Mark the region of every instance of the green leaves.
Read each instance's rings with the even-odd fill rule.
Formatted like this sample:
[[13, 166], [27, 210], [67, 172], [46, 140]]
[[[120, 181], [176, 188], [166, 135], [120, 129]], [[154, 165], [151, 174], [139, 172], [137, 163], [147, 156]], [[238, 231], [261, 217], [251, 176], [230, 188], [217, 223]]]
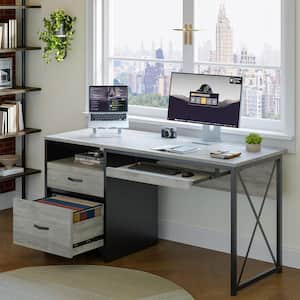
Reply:
[[43, 58], [46, 63], [50, 63], [52, 59], [53, 54], [57, 62], [62, 62], [65, 58], [67, 54], [68, 50], [71, 50], [71, 44], [74, 38], [75, 31], [74, 29], [76, 22], [77, 18], [66, 15], [64, 9], [57, 9], [50, 15], [49, 19], [45, 18], [43, 20], [44, 31], [39, 33], [39, 39], [45, 43], [43, 50]]
[[255, 133], [252, 133], [248, 135], [245, 139], [246, 143], [249, 144], [261, 144], [263, 139], [262, 138], [261, 136]]

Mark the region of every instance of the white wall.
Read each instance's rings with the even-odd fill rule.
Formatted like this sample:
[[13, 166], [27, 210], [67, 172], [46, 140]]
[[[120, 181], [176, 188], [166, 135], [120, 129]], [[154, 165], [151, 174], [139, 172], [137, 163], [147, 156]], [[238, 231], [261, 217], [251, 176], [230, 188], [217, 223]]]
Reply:
[[[85, 80], [84, 76], [85, 72], [85, 0], [54, 0], [48, 1], [42, 0], [43, 7], [41, 14], [37, 12], [32, 12], [29, 21], [33, 37], [40, 27], [41, 15], [45, 16], [58, 7], [65, 8], [67, 12], [78, 17], [76, 37], [72, 49], [65, 62], [61, 64], [53, 63], [49, 65], [44, 64], [39, 53], [28, 55], [28, 68], [31, 72], [27, 75], [31, 84], [43, 87], [43, 92], [29, 97], [28, 102], [28, 125], [44, 129], [42, 135], [30, 137], [28, 159], [32, 167], [43, 168], [44, 153], [43, 142], [43, 136], [51, 133], [60, 132], [83, 127], [85, 123], [81, 113], [84, 109]], [[160, 204], [161, 236], [167, 238], [201, 246], [227, 251], [229, 247], [229, 194], [217, 191], [194, 189], [189, 192], [177, 190], [161, 189], [160, 194]], [[298, 137], [296, 155], [285, 156], [284, 167], [284, 264], [300, 267], [300, 201], [299, 197], [300, 187], [298, 175], [300, 166], [300, 141]], [[239, 208], [240, 216], [239, 244], [243, 250], [248, 239], [254, 220], [245, 198], [240, 196]], [[274, 217], [275, 205], [274, 201], [269, 201], [266, 206], [263, 222], [266, 226], [270, 236], [274, 235]], [[30, 180], [30, 194], [43, 194], [43, 176], [37, 176]], [[267, 259], [264, 245], [259, 238], [255, 251], [252, 255]], [[300, 36], [300, 4], [297, 4], [297, 36]], [[300, 71], [300, 54], [297, 54], [297, 79]], [[300, 87], [297, 87], [297, 100], [300, 96]], [[300, 45], [300, 38], [297, 38], [297, 49]], [[300, 116], [300, 109], [297, 104], [297, 115]], [[297, 121], [297, 132], [300, 127], [299, 121]]]
[[[55, 61], [48, 65], [41, 60], [41, 52], [29, 53], [27, 65], [28, 69], [28, 85], [41, 87], [43, 92], [31, 94], [27, 100], [27, 125], [42, 129], [42, 134], [32, 135], [28, 140], [28, 161], [30, 167], [39, 168], [43, 168], [44, 158], [44, 146], [43, 139], [45, 135], [65, 131], [82, 128], [85, 126], [85, 121], [82, 113], [85, 109], [85, 17], [85, 1], [73, 0], [41, 0], [42, 10], [31, 10], [28, 16], [28, 44], [39, 45], [40, 43], [37, 38], [37, 32], [41, 30], [42, 20], [43, 17], [48, 17], [51, 12], [58, 8], [63, 8], [69, 15], [77, 17], [76, 31], [75, 38], [72, 45], [72, 49], [63, 63], [58, 63]], [[29, 179], [29, 193], [32, 197], [43, 194], [44, 189], [42, 176], [34, 176]], [[37, 0], [34, 2], [38, 3], [41, 1]]]
[[[28, 139], [28, 166], [39, 169], [43, 169], [44, 163], [44, 147], [43, 140], [44, 136], [53, 133], [75, 129], [83, 128], [86, 124], [82, 113], [85, 109], [85, 63], [84, 59], [85, 55], [85, 0], [32, 0], [31, 4], [37, 4], [41, 3], [43, 9], [29, 10], [27, 23], [28, 25], [27, 35], [28, 45], [41, 45], [37, 38], [42, 24], [42, 18], [47, 16], [53, 11], [58, 8], [64, 8], [68, 14], [79, 17], [76, 27], [76, 33], [72, 51], [69, 54], [65, 62], [61, 64], [54, 62], [48, 66], [42, 60], [40, 51], [27, 53], [27, 71], [28, 86], [42, 87], [43, 91], [29, 95], [27, 99], [27, 127], [41, 128], [43, 130], [42, 134], [31, 135]], [[44, 186], [43, 183], [43, 176], [38, 175], [29, 178], [29, 194], [33, 197], [43, 195]], [[0, 196], [0, 209], [5, 209], [11, 207], [12, 199], [17, 193], [7, 193]]]

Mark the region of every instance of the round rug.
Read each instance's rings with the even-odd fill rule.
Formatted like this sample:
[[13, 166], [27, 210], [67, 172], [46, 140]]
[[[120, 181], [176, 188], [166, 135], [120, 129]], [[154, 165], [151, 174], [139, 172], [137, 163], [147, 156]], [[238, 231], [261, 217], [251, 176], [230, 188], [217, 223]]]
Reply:
[[11, 300], [105, 300], [172, 300], [193, 300], [193, 297], [183, 289], [171, 282], [160, 277], [147, 273], [133, 270], [100, 266], [54, 266], [26, 268], [0, 274], [0, 299]]

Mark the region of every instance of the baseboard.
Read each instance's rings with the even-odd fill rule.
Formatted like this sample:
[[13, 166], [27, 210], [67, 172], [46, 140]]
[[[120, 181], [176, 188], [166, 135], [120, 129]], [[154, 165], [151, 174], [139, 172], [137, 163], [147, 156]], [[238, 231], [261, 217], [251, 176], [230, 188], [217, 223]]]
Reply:
[[[230, 252], [230, 233], [217, 231], [206, 228], [201, 228], [193, 226], [165, 220], [159, 220], [159, 237], [162, 239], [173, 241], [199, 247], [213, 250], [228, 253]], [[259, 260], [269, 262], [273, 261], [263, 240], [256, 240], [254, 242], [253, 247], [250, 253], [249, 257]], [[300, 269], [300, 249], [294, 249], [283, 247], [283, 262], [284, 266]], [[244, 256], [248, 247], [250, 237], [238, 237], [238, 255]], [[271, 243], [272, 249], [276, 249], [275, 244]]]

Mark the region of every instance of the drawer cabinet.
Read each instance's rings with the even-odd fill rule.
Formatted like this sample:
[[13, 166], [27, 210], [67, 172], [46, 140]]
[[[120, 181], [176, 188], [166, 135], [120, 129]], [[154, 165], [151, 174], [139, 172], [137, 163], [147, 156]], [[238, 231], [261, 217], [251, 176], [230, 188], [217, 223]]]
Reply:
[[[38, 201], [30, 201], [14, 199], [14, 224], [13, 228], [14, 234], [14, 243], [23, 246], [65, 257], [70, 258], [82, 253], [102, 247], [104, 243], [103, 239], [104, 229], [103, 219], [104, 215], [104, 205], [88, 201], [76, 199], [79, 206], [77, 210], [70, 209], [68, 203], [73, 202], [74, 198], [62, 197], [54, 197], [54, 201], [49, 204], [47, 199]], [[85, 206], [87, 209], [80, 209]]]
[[93, 196], [100, 197], [104, 198], [104, 173], [100, 166], [93, 166], [85, 165], [74, 162], [73, 158], [69, 158], [50, 162], [48, 162], [47, 167], [47, 187], [73, 192]]

